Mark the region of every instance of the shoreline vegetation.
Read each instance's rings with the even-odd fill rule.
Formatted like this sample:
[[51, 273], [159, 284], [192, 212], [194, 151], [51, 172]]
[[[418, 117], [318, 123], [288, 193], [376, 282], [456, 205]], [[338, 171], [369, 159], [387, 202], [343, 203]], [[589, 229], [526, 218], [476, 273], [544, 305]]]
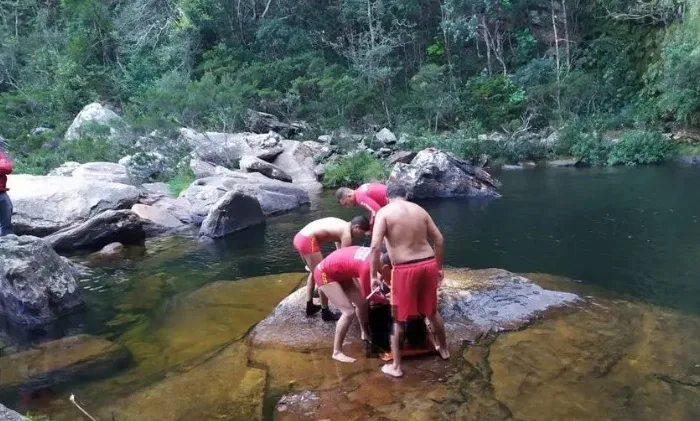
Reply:
[[[249, 0], [232, 11], [223, 0], [179, 0], [176, 7], [140, 0], [113, 3], [96, 0], [73, 0], [53, 4], [32, 0], [0, 4], [0, 15], [15, 17], [0, 23], [4, 49], [0, 55], [0, 120], [19, 173], [43, 174], [67, 161], [116, 161], [123, 156], [146, 149], [137, 139], [158, 132], [155, 147], [170, 148], [180, 128], [227, 133], [252, 131], [246, 115], [249, 108], [276, 115], [284, 123], [276, 128], [285, 138], [311, 140], [334, 133], [357, 133], [370, 141], [379, 128], [388, 127], [399, 135], [399, 150], [413, 150], [432, 145], [480, 166], [574, 157], [583, 165], [633, 165], [658, 163], [677, 153], [698, 154], [700, 101], [696, 76], [700, 67], [700, 3], [681, 0], [571, 2], [566, 0], [486, 0], [418, 2], [407, 0], [371, 0], [320, 6], [308, 1], [279, 4]], [[96, 125], [89, 134], [63, 136], [72, 118], [90, 102], [99, 102], [123, 117], [131, 142], [114, 142], [114, 134], [123, 128]], [[375, 160], [361, 156], [361, 169], [342, 160], [329, 164], [327, 187], [348, 179], [356, 183], [387, 173]], [[179, 191], [192, 175], [175, 164], [158, 181], [169, 181], [173, 192]], [[357, 136], [347, 136], [336, 144], [336, 155], [345, 156], [356, 151]]]

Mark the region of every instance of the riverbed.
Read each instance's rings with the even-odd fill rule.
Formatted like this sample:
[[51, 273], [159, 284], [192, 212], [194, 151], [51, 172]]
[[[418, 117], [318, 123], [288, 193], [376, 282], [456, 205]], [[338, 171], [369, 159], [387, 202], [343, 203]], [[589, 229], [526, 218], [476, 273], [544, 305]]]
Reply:
[[[95, 269], [94, 275], [82, 285], [86, 293], [87, 311], [67, 318], [41, 332], [24, 332], [7, 327], [2, 332], [2, 355], [10, 355], [54, 338], [84, 333], [103, 337], [128, 347], [134, 362], [99, 379], [26, 393], [19, 390], [2, 396], [2, 402], [23, 412], [46, 414], [58, 420], [80, 419], [66, 399], [72, 391], [103, 420], [111, 414], [117, 420], [246, 419], [262, 411], [270, 419], [279, 396], [307, 391], [314, 394], [314, 411], [320, 418], [337, 419], [657, 419], [690, 420], [700, 418], [699, 379], [700, 285], [696, 275], [700, 269], [700, 196], [696, 193], [700, 178], [698, 168], [670, 166], [602, 169], [541, 169], [503, 172], [495, 175], [503, 182], [503, 198], [493, 201], [445, 200], [423, 202], [446, 236], [446, 265], [475, 268], [497, 267], [528, 275], [546, 288], [567, 290], [594, 297], [587, 307], [557, 314], [522, 331], [491, 338], [485, 344], [458, 351], [449, 365], [430, 357], [412, 362], [413, 374], [400, 383], [378, 375], [378, 360], [362, 360], [348, 368], [332, 362], [323, 354], [249, 349], [245, 339], [250, 328], [268, 314], [302, 279], [303, 264], [291, 246], [291, 238], [306, 222], [329, 214], [348, 218], [362, 211], [338, 208], [330, 194], [316, 201], [311, 208], [270, 220], [266, 224], [216, 242], [203, 243], [187, 238], [156, 239], [148, 243], [146, 255]], [[309, 419], [287, 412], [276, 415], [281, 419]]]

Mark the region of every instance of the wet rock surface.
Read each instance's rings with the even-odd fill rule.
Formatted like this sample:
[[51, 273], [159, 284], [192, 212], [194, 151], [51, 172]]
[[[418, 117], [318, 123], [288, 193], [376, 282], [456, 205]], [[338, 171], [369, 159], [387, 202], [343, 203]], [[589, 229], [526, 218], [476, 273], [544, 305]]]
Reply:
[[481, 168], [475, 167], [451, 154], [432, 148], [428, 148], [418, 153], [409, 164], [398, 163], [393, 168], [388, 182], [401, 184], [406, 187], [409, 197], [415, 199], [445, 197], [500, 197], [496, 190], [500, 187], [501, 183]]
[[223, 196], [211, 208], [200, 229], [199, 234], [201, 236], [212, 238], [219, 238], [244, 229], [257, 224], [264, 222], [264, 215], [259, 202], [256, 199], [253, 194], [244, 187], [238, 186], [229, 191]]
[[65, 228], [81, 223], [105, 211], [115, 209], [128, 209], [139, 200], [140, 191], [135, 187], [123, 184], [88, 180], [73, 177], [16, 175], [11, 177], [12, 189], [12, 198], [15, 210], [13, 221], [16, 234], [26, 234], [40, 236], [44, 236]]
[[25, 421], [28, 419], [27, 418], [14, 411], [13, 411], [1, 404], [0, 405], [0, 420], [7, 421]]
[[[527, 278], [499, 269], [486, 269], [484, 270], [448, 270], [439, 292], [439, 300], [440, 312], [445, 321], [449, 341], [456, 343], [475, 340], [489, 332], [518, 329], [535, 319], [539, 313], [551, 308], [570, 305], [576, 302], [578, 298], [575, 294], [545, 290]], [[277, 306], [270, 316], [260, 323], [251, 334], [252, 342], [257, 345], [290, 347], [296, 349], [322, 348], [332, 346], [332, 339], [335, 329], [335, 325], [320, 322], [320, 318], [307, 318], [302, 310], [305, 305], [305, 291], [300, 289], [288, 297]], [[355, 325], [350, 335], [357, 335]]]
[[78, 335], [44, 343], [33, 349], [0, 358], [0, 391], [14, 390], [20, 388], [29, 390], [53, 386], [73, 380], [99, 377], [117, 368], [125, 366], [129, 362], [130, 356], [128, 350], [107, 340], [86, 335]]
[[58, 256], [49, 243], [39, 238], [26, 236], [20, 237], [12, 235], [0, 238], [0, 308], [0, 312], [13, 322], [21, 325], [38, 326], [52, 321], [62, 315], [82, 307], [84, 301], [76, 282], [74, 269], [71, 264]]
[[110, 210], [102, 213], [81, 224], [57, 232], [45, 238], [56, 250], [61, 252], [85, 249], [97, 250], [113, 242], [117, 242], [127, 245], [142, 244], [146, 237], [142, 219], [130, 210]]

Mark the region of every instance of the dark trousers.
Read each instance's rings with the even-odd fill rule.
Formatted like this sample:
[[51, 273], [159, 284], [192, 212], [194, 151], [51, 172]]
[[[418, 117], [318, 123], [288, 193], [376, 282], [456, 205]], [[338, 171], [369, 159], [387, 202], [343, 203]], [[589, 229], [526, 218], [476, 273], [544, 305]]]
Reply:
[[0, 237], [8, 235], [13, 234], [12, 222], [11, 221], [13, 210], [13, 206], [11, 200], [6, 192], [0, 192]]

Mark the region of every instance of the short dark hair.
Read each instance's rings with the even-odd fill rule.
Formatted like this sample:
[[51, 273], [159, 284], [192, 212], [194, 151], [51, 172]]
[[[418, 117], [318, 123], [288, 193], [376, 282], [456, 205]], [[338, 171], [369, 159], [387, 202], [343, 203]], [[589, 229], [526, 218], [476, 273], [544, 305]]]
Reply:
[[380, 259], [381, 264], [386, 265], [392, 265], [392, 263], [388, 253], [382, 253]]
[[337, 189], [335, 194], [338, 201], [342, 200], [351, 190], [351, 189], [344, 187], [342, 187]]
[[387, 198], [391, 199], [392, 198], [401, 198], [406, 199], [408, 195], [407, 189], [404, 185], [397, 183], [390, 183], [387, 187]]
[[351, 221], [351, 226], [358, 226], [361, 230], [365, 231], [369, 231], [370, 227], [370, 223], [367, 217], [363, 216], [355, 216]]

